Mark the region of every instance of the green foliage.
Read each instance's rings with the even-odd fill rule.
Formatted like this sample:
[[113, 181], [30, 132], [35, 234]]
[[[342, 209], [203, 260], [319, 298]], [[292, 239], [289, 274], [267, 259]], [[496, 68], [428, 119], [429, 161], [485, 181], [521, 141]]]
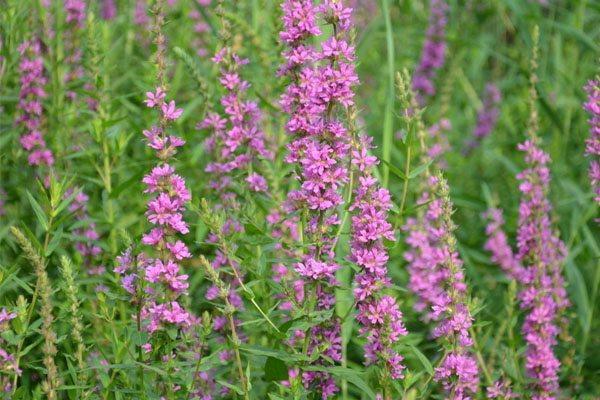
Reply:
[[[291, 318], [280, 309], [284, 284], [273, 280], [272, 267], [279, 263], [290, 265], [296, 260], [279, 248], [266, 217], [296, 184], [291, 167], [283, 161], [287, 139], [278, 99], [286, 82], [276, 76], [282, 47], [278, 39], [281, 11], [276, 0], [219, 1], [224, 11], [200, 7], [195, 0], [180, 0], [169, 9], [166, 26], [169, 92], [186, 111], [175, 127], [187, 142], [173, 164], [187, 181], [194, 199], [185, 216], [190, 223], [189, 247], [193, 257], [182, 264], [190, 284], [186, 304], [199, 319], [190, 330], [164, 332], [150, 352], [141, 351], [149, 336], [138, 327], [139, 303], [121, 287], [121, 277], [114, 272], [117, 256], [130, 247], [138, 255], [140, 239], [147, 228], [144, 217], [147, 199], [141, 180], [154, 163], [141, 134], [154, 120], [143, 101], [145, 92], [154, 89], [153, 45], [149, 26], [133, 23], [135, 0], [117, 0], [118, 13], [114, 21], [100, 19], [100, 2], [88, 2], [91, 10], [78, 40], [82, 53], [85, 77], [66, 83], [65, 37], [69, 34], [62, 0], [52, 0], [49, 8], [37, 0], [0, 0], [0, 191], [6, 213], [0, 216], [0, 310], [4, 307], [18, 315], [0, 333], [2, 346], [14, 353], [22, 373], [0, 369], [0, 385], [7, 379], [13, 386], [1, 399], [150, 399], [189, 399], [201, 385], [229, 388], [226, 398], [276, 399], [312, 399], [314, 394], [300, 389], [289, 371], [300, 365], [307, 371], [328, 372], [340, 383], [340, 400], [374, 399], [381, 390], [379, 371], [363, 364], [363, 341], [354, 317], [352, 281], [355, 270], [344, 249], [337, 255], [342, 270], [335, 314], [311, 310], [310, 304], [299, 304]], [[564, 272], [572, 305], [568, 312], [568, 334], [557, 347], [561, 368], [561, 398], [593, 399], [600, 389], [600, 253], [598, 206], [593, 202], [583, 152], [589, 129], [582, 106], [584, 83], [597, 74], [600, 55], [600, 4], [590, 0], [548, 0], [548, 6], [525, 0], [449, 1], [448, 58], [436, 81], [440, 90], [421, 115], [427, 126], [447, 117], [452, 123], [446, 173], [455, 212], [460, 253], [465, 262], [469, 293], [477, 309], [475, 329], [479, 361], [490, 376], [482, 376], [482, 386], [500, 378], [512, 381], [516, 391], [526, 391], [530, 381], [524, 374], [524, 345], [520, 331], [522, 320], [515, 284], [505, 278], [483, 249], [485, 222], [481, 214], [492, 205], [504, 208], [508, 231], [515, 232], [519, 199], [515, 175], [525, 164], [515, 145], [524, 139], [528, 116], [528, 75], [532, 26], [540, 28], [539, 83], [540, 138], [551, 157], [553, 217], [569, 252]], [[358, 8], [359, 18], [355, 33], [360, 84], [356, 107], [361, 129], [373, 136], [380, 162], [378, 173], [394, 199], [392, 223], [398, 228], [417, 211], [420, 179], [431, 164], [415, 161], [417, 123], [401, 112], [411, 101], [397, 96], [399, 83], [417, 63], [427, 24], [427, 1], [365, 0]], [[195, 127], [210, 110], [222, 110], [217, 68], [209, 59], [223, 44], [222, 19], [230, 25], [229, 44], [250, 62], [243, 73], [262, 109], [264, 131], [276, 152], [274, 162], [263, 162], [271, 191], [263, 194], [245, 193], [241, 176], [232, 177], [241, 204], [234, 210], [221, 210], [204, 168], [210, 160], [203, 143], [208, 133]], [[387, 291], [398, 298], [410, 333], [399, 346], [407, 366], [405, 377], [388, 388], [395, 399], [441, 398], [440, 389], [433, 381], [434, 371], [445, 354], [430, 339], [430, 327], [413, 308], [414, 298], [407, 290], [404, 232], [397, 230], [398, 242], [389, 244], [392, 285]], [[14, 122], [19, 114], [19, 43], [36, 35], [43, 37], [48, 82], [42, 129], [57, 161], [52, 174], [40, 174], [27, 164], [27, 153], [19, 143], [20, 129]], [[289, 344], [296, 333], [335, 316], [343, 319], [343, 361], [340, 366], [293, 350]], [[213, 284], [201, 258], [211, 258], [218, 250], [237, 263], [241, 272], [227, 269], [225, 286], [237, 278], [245, 309], [233, 310], [223, 298], [207, 299], [204, 293]], [[497, 83], [503, 96], [498, 125], [477, 149], [467, 154], [462, 152], [475, 125], [487, 82]], [[89, 219], [101, 234], [98, 243], [102, 253], [94, 267], [105, 267], [103, 274], [89, 273], [90, 261], [74, 248], [84, 227], [71, 208], [79, 187], [89, 195]], [[191, 10], [200, 11], [209, 24], [203, 38], [208, 55], [198, 56]], [[215, 321], [226, 315], [236, 319], [244, 341], [214, 332]], [[233, 215], [240, 221], [244, 231], [212, 238]], [[337, 238], [339, 250], [347, 248], [349, 224], [346, 218]], [[91, 111], [80, 101], [69, 101], [68, 92], [99, 102]], [[241, 375], [234, 360], [220, 356], [236, 347], [240, 357]]]

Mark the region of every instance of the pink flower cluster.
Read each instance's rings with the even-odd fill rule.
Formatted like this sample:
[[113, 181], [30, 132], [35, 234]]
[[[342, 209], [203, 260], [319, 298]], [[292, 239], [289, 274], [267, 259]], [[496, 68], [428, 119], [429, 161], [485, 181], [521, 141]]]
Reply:
[[[478, 366], [471, 352], [472, 341], [469, 331], [473, 321], [467, 302], [466, 286], [462, 262], [456, 249], [455, 239], [453, 235], [454, 226], [451, 219], [452, 205], [448, 197], [446, 183], [440, 177], [428, 176], [427, 189], [418, 201], [424, 208], [424, 213], [417, 218], [409, 218], [403, 228], [408, 234], [406, 241], [410, 249], [405, 254], [409, 272], [409, 289], [417, 295], [416, 310], [421, 311], [427, 310], [424, 320], [432, 320], [437, 322], [432, 335], [450, 343], [450, 349], [435, 373], [435, 379], [442, 384], [446, 391], [453, 394], [452, 399], [470, 399], [471, 394], [476, 393], [478, 388]], [[445, 193], [439, 197], [435, 197], [433, 193]]]
[[429, 25], [427, 30], [425, 42], [423, 47], [420, 61], [414, 73], [412, 85], [420, 105], [424, 105], [426, 98], [435, 94], [436, 90], [434, 81], [438, 70], [443, 67], [445, 62], [447, 45], [446, 40], [446, 31], [448, 7], [446, 0], [430, 0], [430, 8]]
[[540, 400], [548, 400], [555, 399], [555, 394], [558, 388], [558, 372], [560, 364], [553, 351], [560, 330], [557, 324], [561, 322], [562, 312], [569, 304], [561, 271], [566, 253], [565, 245], [553, 231], [551, 220], [551, 205], [547, 197], [550, 179], [550, 172], [547, 165], [550, 160], [549, 156], [539, 148], [536, 136], [517, 146], [524, 153], [528, 168], [516, 175], [520, 182], [519, 189], [522, 195], [519, 211], [519, 228], [517, 234], [517, 258], [524, 268], [523, 288], [519, 296], [522, 308], [528, 311], [523, 326], [523, 333], [527, 343], [526, 368], [530, 376], [535, 379], [537, 395], [533, 398]]
[[135, 24], [140, 26], [144, 26], [149, 23], [149, 18], [147, 14], [147, 9], [148, 7], [147, 0], [136, 0], [135, 3], [133, 20]]
[[486, 138], [491, 133], [495, 126], [500, 113], [498, 106], [501, 100], [501, 94], [497, 86], [491, 82], [486, 85], [482, 107], [479, 111], [477, 117], [477, 124], [473, 132], [473, 138], [467, 145], [467, 150], [471, 150], [478, 146], [484, 138]]
[[213, 57], [213, 61], [221, 67], [220, 82], [227, 93], [220, 99], [225, 113], [225, 118], [215, 112], [210, 112], [198, 128], [212, 129], [212, 134], [205, 142], [206, 151], [213, 154], [215, 161], [210, 162], [204, 170], [213, 176], [209, 184], [211, 189], [215, 190], [219, 193], [224, 204], [231, 203], [237, 196], [233, 190], [236, 174], [240, 172], [243, 180], [250, 191], [265, 192], [267, 188], [267, 183], [264, 177], [255, 171], [260, 169], [260, 159], [272, 159], [274, 154], [266, 148], [264, 134], [260, 128], [261, 112], [256, 102], [245, 98], [250, 84], [241, 78], [239, 72], [240, 67], [244, 65], [249, 61], [240, 58], [228, 48], [223, 48]]
[[430, 144], [428, 148], [428, 155], [431, 160], [435, 160], [438, 166], [442, 169], [447, 169], [447, 162], [444, 156], [452, 149], [448, 137], [448, 132], [453, 128], [450, 120], [444, 118], [432, 125], [427, 129], [430, 137]]
[[[93, 265], [102, 253], [102, 249], [98, 245], [99, 235], [96, 229], [95, 223], [90, 218], [87, 208], [87, 204], [89, 200], [89, 196], [84, 193], [82, 189], [76, 189], [76, 193], [74, 196], [69, 208], [77, 220], [77, 228], [72, 231], [76, 237], [75, 242], [75, 247], [83, 259], [88, 273], [94, 275], [99, 275], [105, 273], [105, 267], [101, 265]], [[69, 197], [73, 195], [73, 190], [70, 190], [65, 193], [65, 197]]]
[[66, 23], [75, 25], [79, 29], [83, 29], [86, 16], [86, 4], [84, 0], [64, 0], [64, 8], [66, 16]]
[[102, 0], [101, 17], [105, 20], [112, 20], [116, 17], [117, 13], [117, 8], [115, 2], [115, 0]]
[[[141, 253], [135, 261], [129, 250], [118, 259], [117, 273], [124, 275], [123, 282], [125, 289], [134, 294], [138, 285], [143, 285], [149, 296], [144, 302], [141, 314], [145, 322], [145, 329], [151, 333], [171, 324], [184, 328], [190, 325], [191, 316], [177, 300], [179, 296], [186, 293], [188, 286], [187, 275], [181, 274], [179, 262], [192, 256], [187, 247], [178, 237], [178, 233], [185, 236], [190, 230], [183, 218], [184, 207], [191, 199], [191, 195], [182, 177], [178, 175], [168, 161], [185, 142], [181, 138], [168, 134], [167, 129], [170, 122], [179, 118], [183, 110], [176, 107], [174, 100], [167, 103], [165, 91], [159, 87], [156, 91], [147, 93], [145, 102], [148, 107], [157, 109], [160, 113], [160, 123], [144, 133], [150, 147], [155, 150], [160, 163], [142, 180], [146, 187], [145, 193], [154, 194], [153, 198], [148, 202], [147, 219], [154, 227], [142, 237], [142, 242], [154, 250], [156, 257], [149, 257]], [[144, 279], [143, 283], [138, 282], [139, 278]]]
[[[64, 0], [64, 8], [66, 16], [67, 29], [65, 31], [65, 62], [68, 67], [67, 73], [65, 77], [65, 83], [70, 84], [83, 78], [85, 72], [82, 64], [83, 52], [81, 44], [81, 35], [84, 28], [86, 17], [86, 4], [84, 0]], [[67, 94], [70, 100], [75, 100], [76, 94], [72, 89]]]
[[584, 109], [589, 113], [590, 136], [586, 142], [586, 154], [591, 157], [589, 172], [592, 187], [594, 191], [595, 201], [600, 204], [600, 79], [589, 81], [585, 88], [587, 95], [587, 101], [584, 105]]
[[[21, 371], [13, 354], [10, 353], [3, 347], [9, 343], [0, 335], [0, 393], [11, 392], [13, 387], [12, 385], [11, 376], [15, 375], [20, 375]], [[17, 313], [9, 312], [3, 307], [0, 311], [0, 332], [7, 332], [9, 329], [9, 325], [10, 321], [17, 317]]]
[[490, 220], [486, 228], [486, 234], [488, 238], [485, 244], [484, 248], [490, 252], [492, 262], [498, 264], [509, 278], [514, 279], [520, 282], [524, 276], [525, 272], [521, 264], [514, 254], [510, 245], [506, 234], [503, 229], [504, 223], [503, 213], [501, 209], [493, 208], [483, 215]]
[[42, 131], [43, 99], [48, 96], [45, 90], [47, 79], [44, 74], [44, 68], [40, 41], [35, 39], [21, 43], [18, 49], [21, 56], [19, 67], [21, 89], [20, 89], [18, 106], [21, 111], [21, 115], [15, 122], [21, 126], [24, 132], [20, 139], [21, 146], [29, 153], [28, 160], [30, 165], [43, 166], [52, 166], [54, 162], [53, 154], [46, 144]]
[[389, 257], [383, 242], [384, 238], [393, 242], [395, 238], [392, 225], [387, 221], [388, 213], [392, 206], [391, 198], [388, 190], [380, 187], [378, 181], [374, 178], [372, 170], [377, 163], [376, 157], [369, 155], [372, 138], [364, 136], [360, 138], [358, 148], [352, 151], [352, 163], [357, 169], [358, 182], [353, 203], [349, 210], [353, 212], [352, 221], [351, 260], [361, 267], [361, 272], [355, 276], [356, 287], [354, 292], [358, 310], [357, 320], [361, 326], [360, 333], [366, 337], [365, 354], [367, 364], [381, 364], [393, 380], [403, 378], [402, 357], [393, 347], [407, 332], [402, 320], [402, 315], [394, 297], [382, 293], [391, 283], [386, 265]]
[[[349, 133], [341, 120], [337, 119], [337, 112], [353, 105], [353, 88], [358, 82], [354, 64], [354, 49], [345, 38], [351, 26], [351, 9], [344, 7], [343, 2], [327, 0], [316, 6], [309, 0], [285, 0], [283, 4], [283, 29], [279, 37], [288, 46], [283, 55], [286, 61], [280, 69], [280, 74], [289, 76], [290, 82], [280, 100], [282, 110], [290, 116], [285, 129], [293, 137], [288, 147], [287, 162], [295, 165], [300, 188], [289, 193], [288, 200], [293, 209], [305, 213], [307, 222], [304, 235], [310, 245], [302, 258], [294, 267], [311, 293], [306, 294], [307, 298], [316, 295], [317, 310], [331, 310], [335, 302], [333, 287], [337, 284], [334, 273], [339, 267], [335, 260], [333, 244], [336, 231], [340, 223], [338, 207], [344, 202], [340, 191], [349, 179], [347, 164], [350, 152]], [[327, 349], [322, 353], [335, 362], [342, 360], [339, 318], [334, 318], [310, 329], [310, 354], [318, 346]], [[334, 395], [338, 389], [332, 377], [324, 373], [303, 372], [302, 377], [305, 386], [318, 391], [325, 398]], [[332, 26], [334, 35], [322, 41], [320, 50], [312, 44], [314, 38], [320, 36], [319, 17]]]

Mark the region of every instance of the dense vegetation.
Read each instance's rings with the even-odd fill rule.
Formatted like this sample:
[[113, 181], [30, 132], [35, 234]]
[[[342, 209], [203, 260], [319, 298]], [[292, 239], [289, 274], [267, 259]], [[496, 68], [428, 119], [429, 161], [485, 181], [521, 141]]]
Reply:
[[580, 0], [429, 0], [0, 0], [0, 399], [510, 399], [598, 399], [600, 391], [600, 237], [598, 207], [600, 200], [600, 2]]

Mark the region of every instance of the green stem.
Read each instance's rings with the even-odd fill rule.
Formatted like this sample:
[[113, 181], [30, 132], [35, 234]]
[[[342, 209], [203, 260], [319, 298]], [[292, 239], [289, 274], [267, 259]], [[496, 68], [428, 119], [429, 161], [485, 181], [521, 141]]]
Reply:
[[389, 0], [382, 0], [382, 9], [385, 20], [387, 53], [388, 73], [388, 91], [384, 119], [382, 153], [382, 158], [385, 162], [383, 166], [383, 185], [386, 189], [389, 184], [389, 164], [391, 161], [391, 153], [393, 130], [394, 87], [394, 61], [395, 57], [394, 52], [394, 44], [392, 27], [389, 9]]

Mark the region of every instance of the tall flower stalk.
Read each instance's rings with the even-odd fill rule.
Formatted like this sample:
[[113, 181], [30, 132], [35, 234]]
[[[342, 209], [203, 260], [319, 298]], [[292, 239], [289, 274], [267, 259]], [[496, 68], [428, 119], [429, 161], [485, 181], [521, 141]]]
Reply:
[[64, 40], [65, 48], [65, 63], [67, 67], [67, 72], [64, 78], [68, 88], [67, 97], [73, 102], [77, 96], [76, 92], [73, 90], [75, 85], [84, 77], [85, 73], [83, 65], [83, 52], [81, 40], [85, 24], [87, 8], [85, 0], [64, 0], [64, 7], [66, 22], [65, 36]]
[[473, 137], [469, 143], [468, 141], [466, 151], [469, 151], [477, 147], [493, 130], [497, 122], [500, 112], [498, 106], [501, 100], [501, 95], [500, 91], [496, 85], [492, 83], [488, 83], [486, 86], [483, 98], [483, 104], [477, 115], [477, 123], [473, 131]]
[[526, 313], [522, 329], [527, 348], [525, 355], [525, 368], [532, 381], [533, 398], [537, 400], [554, 400], [559, 389], [558, 376], [560, 362], [554, 352], [562, 327], [565, 323], [565, 310], [569, 305], [561, 269], [568, 251], [553, 227], [551, 218], [552, 206], [548, 198], [550, 180], [549, 155], [541, 149], [538, 134], [539, 124], [536, 106], [537, 94], [535, 86], [538, 80], [536, 76], [539, 30], [534, 30], [534, 48], [531, 64], [530, 87], [530, 119], [525, 142], [518, 145], [518, 149], [525, 153], [526, 168], [517, 175], [521, 197], [519, 212], [517, 239], [517, 252], [513, 256], [501, 228], [498, 211], [491, 210], [492, 221], [487, 230], [489, 237], [486, 247], [492, 252], [492, 257], [506, 272], [510, 277], [518, 280], [521, 285], [519, 297], [521, 307]]
[[213, 155], [214, 160], [209, 163], [205, 170], [212, 177], [209, 187], [218, 193], [223, 206], [234, 206], [237, 196], [235, 189], [236, 185], [236, 174], [241, 173], [241, 179], [243, 183], [241, 188], [256, 192], [265, 192], [268, 188], [266, 179], [259, 173], [261, 159], [273, 159], [273, 154], [265, 147], [265, 138], [260, 126], [261, 116], [260, 108], [255, 101], [247, 99], [247, 91], [250, 84], [241, 78], [238, 69], [249, 61], [242, 59], [229, 48], [225, 47], [218, 52], [213, 58], [214, 62], [221, 67], [220, 82], [226, 92], [220, 101], [225, 113], [224, 117], [215, 112], [209, 113], [199, 127], [211, 130], [212, 134], [204, 143], [207, 151]]
[[362, 270], [355, 277], [356, 286], [354, 292], [358, 310], [357, 320], [360, 325], [360, 333], [366, 338], [365, 349], [366, 363], [379, 365], [382, 370], [381, 382], [385, 392], [384, 399], [391, 399], [389, 391], [389, 380], [403, 378], [403, 358], [394, 347], [403, 335], [407, 334], [398, 305], [394, 297], [384, 294], [384, 290], [390, 286], [391, 282], [386, 265], [389, 258], [388, 253], [384, 245], [384, 239], [394, 241], [395, 237], [392, 225], [388, 221], [388, 212], [392, 207], [391, 196], [387, 189], [382, 188], [373, 174], [374, 167], [377, 163], [377, 159], [369, 154], [372, 138], [363, 136], [358, 139], [358, 145], [352, 152], [352, 164], [356, 167], [358, 183], [350, 209], [353, 213], [352, 220], [351, 258]]
[[426, 38], [423, 47], [420, 60], [413, 77], [412, 87], [415, 92], [419, 104], [424, 105], [427, 98], [432, 96], [436, 93], [435, 80], [437, 75], [437, 71], [443, 67], [445, 62], [447, 46], [446, 39], [446, 31], [448, 7], [446, 0], [430, 0], [430, 8], [429, 23], [426, 34]]
[[[157, 111], [159, 122], [143, 132], [149, 147], [154, 151], [158, 161], [156, 166], [142, 179], [147, 189], [143, 192], [154, 195], [148, 203], [147, 220], [154, 227], [142, 237], [142, 243], [150, 248], [149, 254], [142, 253], [135, 262], [129, 252], [120, 257], [117, 272], [125, 275], [125, 288], [129, 291], [135, 291], [137, 281], [137, 287], [145, 287], [146, 298], [142, 302], [139, 315], [143, 322], [143, 329], [151, 333], [170, 327], [187, 328], [191, 322], [191, 314], [180, 304], [179, 299], [188, 289], [187, 275], [181, 273], [180, 262], [192, 256], [187, 247], [179, 237], [188, 233], [189, 227], [182, 217], [186, 205], [191, 199], [191, 195], [182, 177], [175, 173], [175, 168], [169, 164], [179, 148], [185, 143], [183, 139], [169, 133], [170, 124], [181, 116], [183, 110], [176, 107], [175, 101], [166, 101], [165, 68], [165, 38], [162, 32], [164, 21], [162, 1], [156, 3], [154, 33], [155, 33], [157, 76], [158, 85], [155, 91], [146, 93], [145, 105]], [[149, 342], [144, 348], [148, 352], [151, 348]], [[140, 278], [144, 283], [138, 283]]]
[[41, 306], [39, 314], [42, 320], [41, 328], [41, 333], [44, 339], [44, 343], [42, 347], [43, 356], [43, 363], [46, 369], [45, 374], [45, 379], [42, 385], [43, 392], [49, 400], [54, 400], [58, 399], [57, 391], [61, 383], [55, 359], [58, 351], [56, 346], [58, 341], [56, 333], [53, 326], [55, 320], [53, 312], [52, 291], [52, 287], [46, 269], [46, 260], [42, 258], [38, 252], [22, 232], [17, 227], [12, 227], [11, 231], [25, 255], [32, 265], [37, 279], [35, 296], [38, 292]]
[[[300, 188], [289, 193], [288, 200], [296, 212], [300, 215], [303, 231], [304, 255], [293, 265], [304, 285], [308, 313], [315, 309], [322, 312], [332, 312], [335, 301], [334, 289], [337, 284], [335, 274], [339, 267], [335, 259], [334, 240], [340, 220], [339, 206], [343, 204], [342, 189], [349, 180], [348, 164], [350, 149], [349, 134], [338, 114], [353, 104], [352, 87], [358, 83], [354, 65], [354, 51], [346, 39], [351, 23], [351, 9], [344, 7], [342, 2], [326, 0], [316, 7], [311, 0], [288, 0], [283, 3], [283, 30], [279, 37], [288, 46], [284, 53], [285, 62], [279, 72], [289, 78], [289, 83], [280, 101], [281, 108], [290, 116], [285, 128], [292, 138], [288, 148], [287, 162], [295, 165]], [[302, 333], [304, 337], [302, 350], [305, 355], [323, 355], [335, 362], [341, 361], [341, 329], [339, 317], [334, 316]], [[301, 377], [305, 387], [318, 392], [325, 398], [334, 395], [338, 390], [333, 378], [326, 373], [303, 370]], [[313, 38], [319, 37], [322, 31], [318, 24], [319, 16], [332, 28], [333, 35], [323, 41], [320, 48], [313, 45]], [[328, 362], [320, 356], [316, 363]]]
[[595, 201], [600, 205], [600, 78], [589, 81], [585, 88], [587, 96], [587, 101], [584, 105], [584, 109], [589, 113], [590, 136], [586, 142], [586, 148], [585, 152], [591, 159], [589, 170], [589, 175], [594, 195]]
[[[452, 219], [453, 209], [448, 186], [440, 171], [432, 173], [427, 166], [421, 186], [421, 194], [416, 203], [421, 206], [416, 217], [409, 218], [403, 228], [408, 234], [406, 241], [409, 249], [404, 256], [408, 263], [409, 279], [409, 289], [418, 297], [415, 306], [417, 311], [423, 312], [424, 320], [436, 322], [432, 334], [443, 347], [444, 353], [439, 365], [435, 370], [434, 379], [442, 385], [449, 399], [468, 399], [479, 391], [479, 371], [476, 359], [473, 355], [473, 342], [470, 332], [473, 321], [469, 307], [469, 302], [462, 261], [457, 251], [457, 243], [454, 234], [456, 227]], [[405, 110], [406, 116], [415, 126], [421, 150], [421, 165], [430, 165], [431, 160], [427, 145], [427, 134], [420, 117], [422, 112], [412, 92], [408, 88], [408, 77], [400, 75], [399, 80], [401, 94], [405, 99], [404, 103], [409, 109]]]
[[28, 158], [28, 164], [42, 168], [50, 168], [54, 163], [54, 157], [52, 152], [48, 147], [43, 136], [43, 99], [47, 97], [45, 88], [47, 81], [44, 71], [44, 65], [41, 53], [41, 42], [37, 39], [32, 39], [22, 43], [18, 49], [21, 57], [19, 68], [21, 89], [20, 90], [18, 107], [21, 113], [15, 122], [21, 127], [22, 131], [20, 142], [23, 148], [29, 153]]
[[89, 196], [79, 187], [74, 190], [67, 190], [64, 197], [68, 198], [73, 197], [68, 209], [74, 216], [76, 220], [77, 228], [73, 229], [73, 233], [76, 237], [75, 242], [75, 248], [80, 255], [89, 274], [94, 275], [99, 275], [105, 273], [105, 267], [97, 264], [102, 252], [102, 248], [98, 245], [99, 235], [96, 225], [89, 215], [88, 206]]

